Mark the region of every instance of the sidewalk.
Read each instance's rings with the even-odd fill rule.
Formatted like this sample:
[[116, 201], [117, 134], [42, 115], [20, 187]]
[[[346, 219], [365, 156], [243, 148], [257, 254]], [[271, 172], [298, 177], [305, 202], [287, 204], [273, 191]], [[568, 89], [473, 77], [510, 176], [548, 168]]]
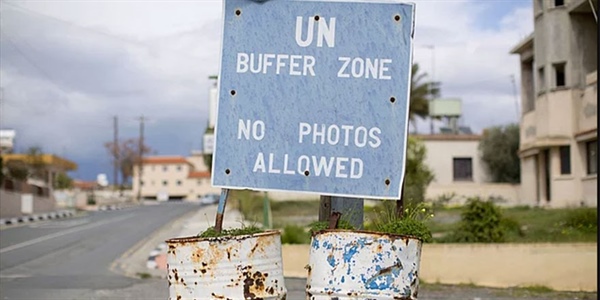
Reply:
[[38, 221], [71, 217], [75, 215], [76, 211], [73, 209], [61, 209], [63, 210], [52, 211], [54, 212], [39, 213], [10, 218], [0, 218], [0, 225], [13, 225]]

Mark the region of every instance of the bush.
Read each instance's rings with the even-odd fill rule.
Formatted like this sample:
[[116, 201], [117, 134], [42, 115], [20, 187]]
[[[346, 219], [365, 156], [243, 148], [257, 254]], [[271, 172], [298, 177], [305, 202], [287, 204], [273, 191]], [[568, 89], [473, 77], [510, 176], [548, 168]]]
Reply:
[[263, 232], [262, 229], [252, 225], [252, 226], [230, 229], [222, 229], [220, 233], [217, 233], [214, 227], [210, 227], [203, 232], [197, 235], [200, 237], [203, 238], [215, 237], [228, 236], [250, 235], [253, 234]]
[[422, 202], [425, 197], [425, 192], [429, 183], [435, 178], [432, 172], [425, 163], [426, 149], [423, 143], [419, 139], [409, 136], [406, 153], [405, 185], [403, 189], [403, 196], [405, 200], [405, 203], [414, 202]]
[[504, 219], [500, 208], [491, 201], [484, 201], [477, 197], [475, 198], [469, 198], [462, 214], [458, 229], [449, 236], [449, 241], [454, 242], [479, 243], [495, 243], [504, 242], [508, 228], [519, 228], [518, 223], [514, 220]]
[[283, 230], [282, 234], [281, 239], [282, 244], [308, 244], [310, 241], [310, 235], [306, 232], [304, 228], [296, 225], [286, 225]]

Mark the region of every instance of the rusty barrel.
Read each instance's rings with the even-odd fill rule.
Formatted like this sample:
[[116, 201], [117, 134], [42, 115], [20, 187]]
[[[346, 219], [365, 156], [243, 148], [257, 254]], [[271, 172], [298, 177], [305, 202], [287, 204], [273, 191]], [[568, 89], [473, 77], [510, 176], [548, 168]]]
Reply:
[[334, 230], [324, 230], [313, 235], [311, 241], [306, 291], [308, 300], [339, 299], [417, 299], [418, 289], [418, 276], [422, 246], [422, 241], [415, 237], [364, 231]]
[[202, 299], [284, 299], [287, 292], [284, 282], [282, 263], [280, 231], [267, 231], [251, 235], [231, 236], [212, 238], [186, 237], [167, 240], [168, 250], [167, 254], [169, 293], [169, 300]]

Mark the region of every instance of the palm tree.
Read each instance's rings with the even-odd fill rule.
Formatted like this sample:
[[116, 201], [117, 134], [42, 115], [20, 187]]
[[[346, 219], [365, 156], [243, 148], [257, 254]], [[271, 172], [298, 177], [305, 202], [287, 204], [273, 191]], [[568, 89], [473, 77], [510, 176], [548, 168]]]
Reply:
[[411, 70], [411, 82], [409, 116], [409, 120], [412, 124], [416, 133], [416, 122], [415, 117], [419, 117], [425, 120], [429, 115], [429, 101], [434, 98], [439, 97], [440, 91], [440, 82], [430, 82], [432, 81], [423, 82], [426, 77], [428, 76], [427, 73], [419, 73], [419, 64], [413, 63]]

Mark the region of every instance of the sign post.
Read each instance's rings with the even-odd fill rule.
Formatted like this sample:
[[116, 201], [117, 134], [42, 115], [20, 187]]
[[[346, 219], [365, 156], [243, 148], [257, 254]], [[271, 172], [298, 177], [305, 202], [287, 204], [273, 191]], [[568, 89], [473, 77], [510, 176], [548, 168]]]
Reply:
[[243, 189], [313, 193], [325, 196], [322, 202], [329, 201], [330, 208], [339, 211], [353, 202], [349, 210], [362, 212], [362, 198], [379, 199], [400, 199], [405, 167], [413, 26], [413, 5], [390, 2], [282, 1], [226, 0], [224, 7], [224, 23], [218, 98], [218, 106], [212, 178], [212, 185], [227, 189]]

